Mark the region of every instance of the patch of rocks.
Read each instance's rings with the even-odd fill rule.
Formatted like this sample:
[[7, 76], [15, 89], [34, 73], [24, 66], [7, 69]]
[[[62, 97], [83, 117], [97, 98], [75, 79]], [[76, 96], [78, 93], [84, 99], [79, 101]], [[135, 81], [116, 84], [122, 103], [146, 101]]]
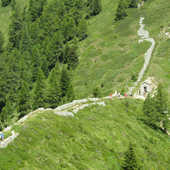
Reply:
[[54, 113], [61, 116], [69, 116], [74, 117], [74, 114], [71, 112], [64, 111], [60, 112], [55, 111]]
[[86, 103], [87, 101], [87, 99], [82, 99], [80, 100], [74, 100], [73, 102], [69, 103], [59, 106], [55, 109], [53, 110], [62, 110], [67, 109], [67, 108], [77, 104], [80, 103]]

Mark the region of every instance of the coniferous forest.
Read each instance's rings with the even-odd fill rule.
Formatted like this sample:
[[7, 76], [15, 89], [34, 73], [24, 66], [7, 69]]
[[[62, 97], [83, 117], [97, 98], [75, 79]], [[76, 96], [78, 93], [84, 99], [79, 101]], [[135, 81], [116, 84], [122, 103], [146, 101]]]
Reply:
[[10, 119], [16, 114], [21, 118], [30, 111], [42, 107], [51, 108], [55, 108], [59, 105], [64, 103], [73, 101], [75, 99], [74, 90], [71, 80], [71, 76], [69, 71], [75, 69], [79, 62], [77, 52], [78, 43], [84, 40], [88, 35], [88, 20], [91, 16], [96, 15], [101, 12], [101, 5], [100, 0], [89, 0], [85, 1], [77, 0], [55, 0], [49, 3], [45, 0], [29, 0], [29, 5], [22, 8], [17, 4], [15, 0], [10, 1], [2, 0], [1, 6], [5, 7], [10, 5], [12, 9], [11, 22], [8, 31], [8, 41], [6, 45], [4, 45], [5, 41], [2, 32], [0, 32], [0, 115], [1, 125], [7, 126]]

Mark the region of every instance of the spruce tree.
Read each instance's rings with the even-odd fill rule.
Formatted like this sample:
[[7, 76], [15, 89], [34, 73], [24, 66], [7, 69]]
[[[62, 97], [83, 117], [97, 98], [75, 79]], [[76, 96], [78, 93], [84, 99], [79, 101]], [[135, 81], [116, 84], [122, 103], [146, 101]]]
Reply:
[[81, 41], [87, 36], [87, 23], [85, 19], [82, 19], [79, 24], [78, 27], [78, 36]]
[[15, 10], [16, 0], [11, 0], [11, 4], [12, 10], [13, 12]]
[[9, 26], [9, 30], [8, 35], [9, 35], [8, 50], [11, 50], [11, 48], [15, 48], [19, 49], [20, 45], [21, 34], [22, 24], [20, 14], [20, 7], [18, 6], [16, 6], [16, 8], [12, 13], [11, 22]]
[[127, 16], [126, 10], [127, 6], [127, 4], [125, 0], [119, 0], [119, 2], [117, 8], [115, 17], [115, 21], [117, 21], [123, 19]]
[[37, 78], [34, 90], [33, 99], [32, 109], [34, 110], [39, 108], [44, 107], [44, 93], [45, 85], [44, 80], [45, 78], [43, 73], [41, 69], [39, 69], [38, 72]]
[[38, 44], [38, 39], [39, 31], [39, 27], [37, 22], [33, 22], [31, 25], [30, 32], [31, 44], [34, 45]]
[[69, 56], [70, 49], [69, 42], [67, 41], [64, 47], [63, 56], [63, 63], [66, 64], [68, 60]]
[[10, 101], [11, 105], [12, 103], [12, 106], [15, 101], [17, 96], [16, 95], [14, 92], [13, 86], [12, 88], [11, 86], [9, 93], [8, 91], [8, 95], [6, 97], [6, 101]]
[[140, 170], [141, 168], [141, 166], [140, 166], [136, 157], [134, 148], [131, 142], [127, 151], [126, 151], [124, 160], [122, 168], [124, 170]]
[[75, 35], [76, 37], [76, 25], [75, 20], [71, 17], [69, 20], [68, 26], [69, 40], [71, 40]]
[[130, 0], [129, 7], [130, 8], [137, 8], [138, 5], [138, 1], [140, 0]]
[[22, 34], [20, 46], [20, 49], [21, 53], [25, 52], [26, 51], [31, 52], [31, 43], [30, 36], [29, 36], [27, 23], [24, 23], [23, 25]]
[[53, 109], [57, 107], [59, 105], [60, 97], [61, 93], [60, 95], [60, 88], [57, 82], [57, 77], [55, 68], [53, 68], [50, 75], [48, 85], [47, 101], [47, 103], [46, 101], [47, 107], [53, 108]]
[[58, 10], [58, 15], [61, 20], [63, 20], [64, 16], [66, 12], [66, 8], [63, 2], [61, 2], [59, 7]]
[[40, 55], [37, 47], [35, 45], [33, 48], [31, 62], [32, 73], [33, 77], [33, 81], [36, 81], [38, 70], [40, 67]]
[[60, 31], [56, 32], [58, 33], [55, 33], [52, 39], [47, 48], [47, 53], [46, 51], [47, 56], [47, 60], [49, 64], [49, 68], [51, 69], [55, 66], [56, 62], [61, 60], [62, 55], [63, 51], [63, 39], [62, 35]]
[[101, 1], [99, 0], [94, 0], [93, 14], [94, 15], [96, 15], [100, 13], [101, 11]]
[[60, 81], [61, 89], [61, 96], [63, 97], [67, 95], [68, 89], [70, 82], [70, 78], [68, 74], [68, 72], [65, 68], [64, 66], [61, 72], [61, 77]]
[[157, 110], [155, 98], [151, 98], [150, 95], [151, 94], [148, 94], [146, 100], [144, 102], [143, 107], [143, 111], [146, 117], [146, 119], [145, 120], [148, 125], [154, 128], [155, 128], [159, 127], [160, 121], [158, 110]]
[[72, 83], [70, 83], [68, 89], [67, 96], [67, 100], [68, 102], [72, 102], [75, 98], [74, 89]]
[[0, 53], [4, 52], [3, 51], [4, 38], [2, 32], [0, 30]]
[[12, 115], [13, 113], [13, 111], [14, 109], [12, 104], [9, 99], [8, 101], [7, 99], [5, 107], [2, 108], [2, 111], [0, 117], [1, 117], [1, 121], [4, 122], [8, 119], [8, 117]]
[[72, 41], [72, 43], [76, 50], [78, 49], [78, 38], [75, 36]]
[[41, 68], [45, 76], [45, 78], [47, 78], [49, 74], [48, 65], [46, 58], [47, 57], [43, 57], [42, 64], [41, 63]]
[[73, 46], [72, 45], [69, 51], [69, 54], [67, 62], [68, 64], [68, 68], [67, 66], [68, 70], [70, 69], [74, 69], [76, 66], [78, 62], [78, 58], [75, 47]]
[[168, 125], [168, 120], [167, 113], [168, 109], [167, 108], [167, 104], [168, 100], [166, 92], [165, 92], [162, 84], [160, 83], [159, 83], [157, 88], [156, 101], [156, 106], [159, 116], [159, 121], [162, 121], [163, 123], [163, 127], [165, 128], [165, 132]]
[[1, 6], [5, 7], [6, 6], [10, 4], [11, 2], [11, 0], [1, 0]]
[[19, 97], [18, 101], [17, 112], [21, 113], [20, 114], [20, 117], [22, 117], [27, 114], [27, 112], [29, 108], [29, 96], [30, 98], [29, 92], [29, 88], [26, 86], [28, 86], [26, 82], [22, 81], [22, 85], [20, 90], [19, 92], [18, 99]]

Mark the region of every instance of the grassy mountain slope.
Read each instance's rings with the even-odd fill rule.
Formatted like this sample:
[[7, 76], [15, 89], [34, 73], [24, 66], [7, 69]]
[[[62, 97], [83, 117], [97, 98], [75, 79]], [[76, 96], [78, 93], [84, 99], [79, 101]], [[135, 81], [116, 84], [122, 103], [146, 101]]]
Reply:
[[106, 100], [106, 106], [96, 106], [87, 107], [76, 114], [75, 117], [64, 117], [55, 115], [53, 112], [48, 111], [33, 117], [23, 125], [17, 125], [13, 127], [15, 131], [21, 134], [10, 144], [4, 149], [0, 149], [1, 158], [0, 161], [1, 169], [79, 169], [94, 169], [96, 170], [111, 169], [119, 170], [124, 156], [124, 152], [126, 151], [130, 141], [134, 142], [137, 157], [143, 165], [146, 170], [154, 169], [155, 170], [161, 169], [168, 170], [170, 162], [169, 151], [170, 145], [168, 136], [159, 131], [157, 132], [147, 126], [141, 121], [137, 119], [142, 113], [141, 108], [143, 101], [140, 100], [128, 99], [129, 105], [128, 112], [126, 112], [125, 99], [115, 99], [112, 101]]
[[102, 82], [104, 86], [102, 90], [103, 95], [108, 95], [116, 89], [119, 90], [123, 87], [127, 88], [127, 87], [132, 85], [131, 76], [136, 73], [138, 74], [143, 66], [144, 62], [144, 54], [151, 45], [149, 42], [145, 41], [139, 44], [138, 41], [140, 38], [137, 34], [139, 27], [139, 20], [141, 16], [144, 17], [145, 29], [149, 31], [150, 37], [155, 39], [156, 43], [155, 49], [154, 49], [150, 64], [142, 81], [148, 77], [146, 76], [154, 76], [157, 82], [162, 81], [167, 86], [169, 82], [169, 77], [168, 73], [170, 64], [168, 58], [169, 54], [168, 45], [169, 47], [169, 42], [165, 35], [159, 36], [160, 33], [164, 27], [168, 28], [169, 18], [169, 7], [170, 2], [166, 0], [159, 1], [157, 0], [148, 0], [139, 9], [127, 9], [128, 16], [124, 19], [120, 21], [114, 21], [115, 13], [118, 1], [104, 0], [106, 1], [102, 1], [102, 12], [97, 16], [89, 20], [89, 35], [80, 45], [79, 49], [80, 63], [75, 71], [73, 71], [75, 85], [78, 98], [87, 96], [87, 95], [91, 94], [92, 90], [95, 86], [100, 86]]

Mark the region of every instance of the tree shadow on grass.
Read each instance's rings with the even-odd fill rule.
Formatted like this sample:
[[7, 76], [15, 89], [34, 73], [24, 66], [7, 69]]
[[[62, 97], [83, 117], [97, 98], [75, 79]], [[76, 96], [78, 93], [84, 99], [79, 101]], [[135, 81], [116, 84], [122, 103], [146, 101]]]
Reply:
[[146, 119], [142, 118], [137, 119], [142, 122], [150, 128], [154, 129], [153, 130], [162, 132], [163, 134], [167, 134], [166, 129], [165, 130], [160, 127], [159, 127], [154, 124], [149, 123]]

